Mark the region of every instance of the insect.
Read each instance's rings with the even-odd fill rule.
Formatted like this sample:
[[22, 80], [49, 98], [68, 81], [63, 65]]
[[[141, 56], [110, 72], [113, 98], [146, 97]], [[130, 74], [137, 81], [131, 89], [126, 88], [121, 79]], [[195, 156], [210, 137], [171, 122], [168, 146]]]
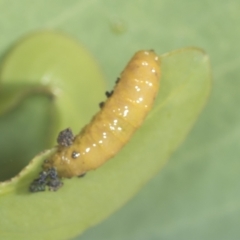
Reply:
[[[44, 185], [41, 190], [47, 185], [54, 185], [50, 190], [57, 190], [62, 184], [57, 178], [70, 178], [76, 176], [82, 176], [89, 171], [97, 168], [103, 164], [120, 150], [130, 138], [135, 131], [142, 123], [147, 114], [152, 107], [159, 88], [160, 70], [160, 64], [158, 56], [152, 51], [140, 51], [135, 54], [125, 68], [116, 82], [114, 89], [110, 92], [106, 92], [107, 100], [99, 105], [101, 109], [93, 118], [91, 122], [82, 129], [81, 132], [74, 137], [70, 129], [63, 130], [58, 137], [58, 144], [56, 152], [48, 159], [43, 163], [43, 168], [46, 173], [47, 177], [44, 176]], [[52, 171], [56, 172], [58, 186], [52, 184]], [[33, 181], [37, 184], [40, 178]]]

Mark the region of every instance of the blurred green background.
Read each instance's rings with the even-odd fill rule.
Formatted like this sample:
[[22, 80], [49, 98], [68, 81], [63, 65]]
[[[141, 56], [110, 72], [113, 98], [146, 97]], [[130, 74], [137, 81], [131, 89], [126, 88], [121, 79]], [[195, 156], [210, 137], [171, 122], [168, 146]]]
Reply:
[[83, 235], [75, 239], [88, 240], [92, 239], [131, 240], [149, 240], [162, 239], [166, 240], [195, 239], [240, 239], [240, 231], [238, 225], [240, 221], [240, 193], [239, 189], [240, 175], [240, 149], [239, 145], [240, 131], [239, 123], [240, 117], [238, 106], [240, 102], [240, 57], [240, 33], [239, 29], [240, 21], [240, 2], [236, 0], [224, 1], [205, 1], [141, 0], [101, 1], [87, 0], [83, 1], [71, 0], [67, 1], [59, 0], [24, 0], [18, 1], [8, 0], [0, 0], [0, 53], [3, 54], [14, 42], [27, 33], [41, 29], [53, 29], [63, 31], [80, 40], [94, 56], [104, 71], [109, 88], [113, 86], [117, 74], [121, 71], [132, 54], [139, 49], [154, 49], [159, 54], [183, 47], [190, 46], [202, 47], [209, 54], [212, 63], [214, 83], [209, 103], [186, 141], [173, 156], [165, 167], [133, 200], [111, 217], [101, 224], [89, 230]]

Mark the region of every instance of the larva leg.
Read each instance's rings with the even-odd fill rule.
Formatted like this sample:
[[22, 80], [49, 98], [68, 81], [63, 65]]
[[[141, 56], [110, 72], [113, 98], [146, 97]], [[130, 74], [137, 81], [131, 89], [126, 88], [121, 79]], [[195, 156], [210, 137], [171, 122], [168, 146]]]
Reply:
[[[113, 94], [113, 89], [112, 91], [108, 92], [110, 91], [106, 91], [105, 94], [107, 98], [110, 98]], [[99, 105], [99, 106], [101, 110], [104, 106], [105, 102], [100, 102]]]
[[99, 105], [100, 109], [103, 108], [104, 104], [104, 102], [100, 102]]
[[85, 176], [87, 174], [85, 173], [82, 174], [77, 177], [81, 178]]
[[106, 97], [108, 98], [112, 96], [113, 92], [113, 90], [109, 92], [107, 90], [105, 93]]

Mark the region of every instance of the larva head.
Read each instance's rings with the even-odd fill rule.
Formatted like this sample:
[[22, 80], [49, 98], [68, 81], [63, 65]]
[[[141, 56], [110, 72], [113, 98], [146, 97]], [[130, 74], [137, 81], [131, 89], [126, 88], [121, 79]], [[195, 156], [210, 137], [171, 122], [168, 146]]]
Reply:
[[86, 172], [84, 166], [84, 161], [81, 157], [79, 152], [75, 150], [74, 149], [75, 145], [74, 144], [71, 146], [66, 147], [60, 146], [58, 146], [58, 148], [57, 152], [52, 155], [49, 159], [45, 160], [44, 164], [43, 165], [43, 169], [47, 170], [48, 169], [55, 168], [57, 172], [59, 177], [70, 178], [74, 176], [78, 176], [83, 174]]
[[[68, 128], [60, 132], [57, 138], [58, 145], [57, 148], [56, 152], [48, 159], [46, 159], [43, 165], [43, 169], [46, 170], [53, 168], [56, 169], [58, 175], [61, 179], [63, 177], [70, 178], [74, 176], [79, 176], [85, 173], [86, 172], [85, 167], [85, 161], [83, 155], [85, 154], [80, 153], [79, 149], [79, 145], [82, 143], [78, 144], [79, 139], [74, 136], [72, 130]], [[85, 128], [83, 128], [79, 134], [82, 136], [82, 134], [84, 135]]]

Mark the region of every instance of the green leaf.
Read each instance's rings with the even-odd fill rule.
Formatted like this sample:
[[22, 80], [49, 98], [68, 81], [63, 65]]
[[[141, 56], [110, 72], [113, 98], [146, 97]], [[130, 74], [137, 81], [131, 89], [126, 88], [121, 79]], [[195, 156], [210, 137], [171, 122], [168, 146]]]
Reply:
[[[84, 48], [80, 46], [76, 40], [59, 33], [46, 31], [36, 33], [29, 36], [20, 41], [14, 48], [10, 50], [4, 59], [1, 66], [0, 79], [2, 86], [0, 98], [0, 116], [6, 114], [0, 120], [2, 127], [2, 146], [4, 150], [4, 156], [0, 162], [1, 169], [0, 180], [5, 180], [17, 174], [29, 161], [34, 156], [41, 151], [54, 145], [59, 131], [70, 126], [76, 133], [84, 124], [90, 120], [93, 114], [98, 108], [98, 104], [102, 99], [104, 94], [103, 79], [101, 72], [90, 55]], [[37, 95], [41, 100], [46, 102], [46, 96], [48, 100], [43, 109], [40, 115], [41, 106], [35, 106], [31, 97]], [[9, 121], [9, 119], [12, 119], [11, 125], [15, 127], [7, 130], [6, 125]], [[23, 101], [30, 106], [24, 108], [19, 106]], [[11, 111], [14, 107], [18, 107], [18, 113]], [[89, 101], [82, 100], [89, 97]], [[5, 141], [7, 136], [9, 142]]]
[[[240, 35], [238, 29], [240, 22], [239, 8], [240, 4], [237, 0], [221, 1], [160, 1], [156, 0], [142, 1], [137, 0], [129, 1], [83, 1], [75, 0], [63, 1], [55, 0], [49, 1], [43, 0], [39, 1], [25, 0], [20, 1], [4, 0], [0, 2], [0, 27], [1, 31], [0, 46], [1, 54], [21, 37], [30, 32], [40, 29], [56, 29], [68, 33], [85, 45], [87, 49], [91, 51], [105, 73], [108, 86], [106, 90], [110, 90], [117, 76], [133, 53], [140, 49], [154, 49], [158, 54], [188, 46], [197, 46], [203, 48], [210, 56], [214, 80], [213, 89], [209, 102], [185, 142], [172, 156], [161, 172], [152, 181], [147, 184], [137, 196], [120, 210], [98, 226], [91, 229], [79, 239], [90, 240], [94, 239], [103, 240], [107, 239], [116, 240], [139, 240], [152, 239], [183, 240], [189, 239], [200, 240], [214, 240], [239, 239], [240, 233], [238, 224], [240, 219], [239, 208], [240, 196], [239, 192], [240, 168], [239, 128], [240, 118], [239, 109], [240, 93], [239, 45]], [[9, 123], [9, 130], [13, 127], [13, 123]], [[6, 148], [1, 144], [1, 152]], [[118, 24], [124, 31], [118, 30]]]
[[[210, 84], [210, 71], [208, 58], [202, 51], [194, 48], [181, 50], [161, 56], [161, 65], [162, 71], [161, 88], [154, 107], [141, 128], [119, 154], [96, 171], [89, 172], [84, 179], [75, 178], [64, 181], [64, 187], [56, 193], [48, 192], [33, 194], [28, 192], [28, 186], [40, 170], [41, 164], [54, 149], [37, 156], [20, 174], [9, 182], [5, 182], [0, 185], [1, 194], [0, 199], [0, 210], [1, 214], [0, 229], [5, 239], [18, 237], [25, 239], [31, 239], [37, 234], [40, 239], [65, 239], [73, 236], [83, 231], [87, 228], [103, 220], [127, 201], [160, 169], [172, 153], [183, 140], [195, 121], [204, 105], [209, 94]], [[20, 75], [11, 76], [15, 66], [19, 67], [16, 63], [21, 63], [21, 54], [25, 56], [28, 51], [32, 54], [33, 50], [37, 49], [37, 54], [32, 57], [27, 56], [28, 62], [40, 61], [46, 63], [40, 57], [46, 46], [38, 43], [47, 36], [54, 37], [57, 41], [62, 39], [61, 34], [56, 37], [49, 32], [31, 36], [17, 46], [3, 68], [3, 79], [26, 79], [30, 82], [35, 79], [34, 72], [27, 77]], [[75, 86], [68, 91], [70, 87], [62, 81], [62, 91], [66, 90], [66, 95], [74, 95]], [[54, 66], [60, 56], [56, 57], [52, 63], [50, 62], [38, 71], [42, 73], [50, 64]], [[87, 110], [79, 108], [77, 115], [81, 116]], [[85, 101], [81, 95], [82, 101], [86, 102], [92, 97], [88, 95]], [[25, 73], [26, 70], [22, 67], [18, 70]], [[53, 86], [57, 88], [58, 84], [53, 81]], [[37, 64], [36, 72], [41, 65]], [[77, 100], [73, 98], [73, 106]], [[59, 112], [62, 107], [59, 103]], [[64, 106], [62, 112], [66, 113]], [[65, 117], [60, 114], [60, 119]], [[64, 101], [58, 100], [65, 105]], [[48, 67], [51, 73], [52, 68]], [[65, 65], [61, 68], [69, 67]], [[91, 87], [93, 83], [89, 83]]]

